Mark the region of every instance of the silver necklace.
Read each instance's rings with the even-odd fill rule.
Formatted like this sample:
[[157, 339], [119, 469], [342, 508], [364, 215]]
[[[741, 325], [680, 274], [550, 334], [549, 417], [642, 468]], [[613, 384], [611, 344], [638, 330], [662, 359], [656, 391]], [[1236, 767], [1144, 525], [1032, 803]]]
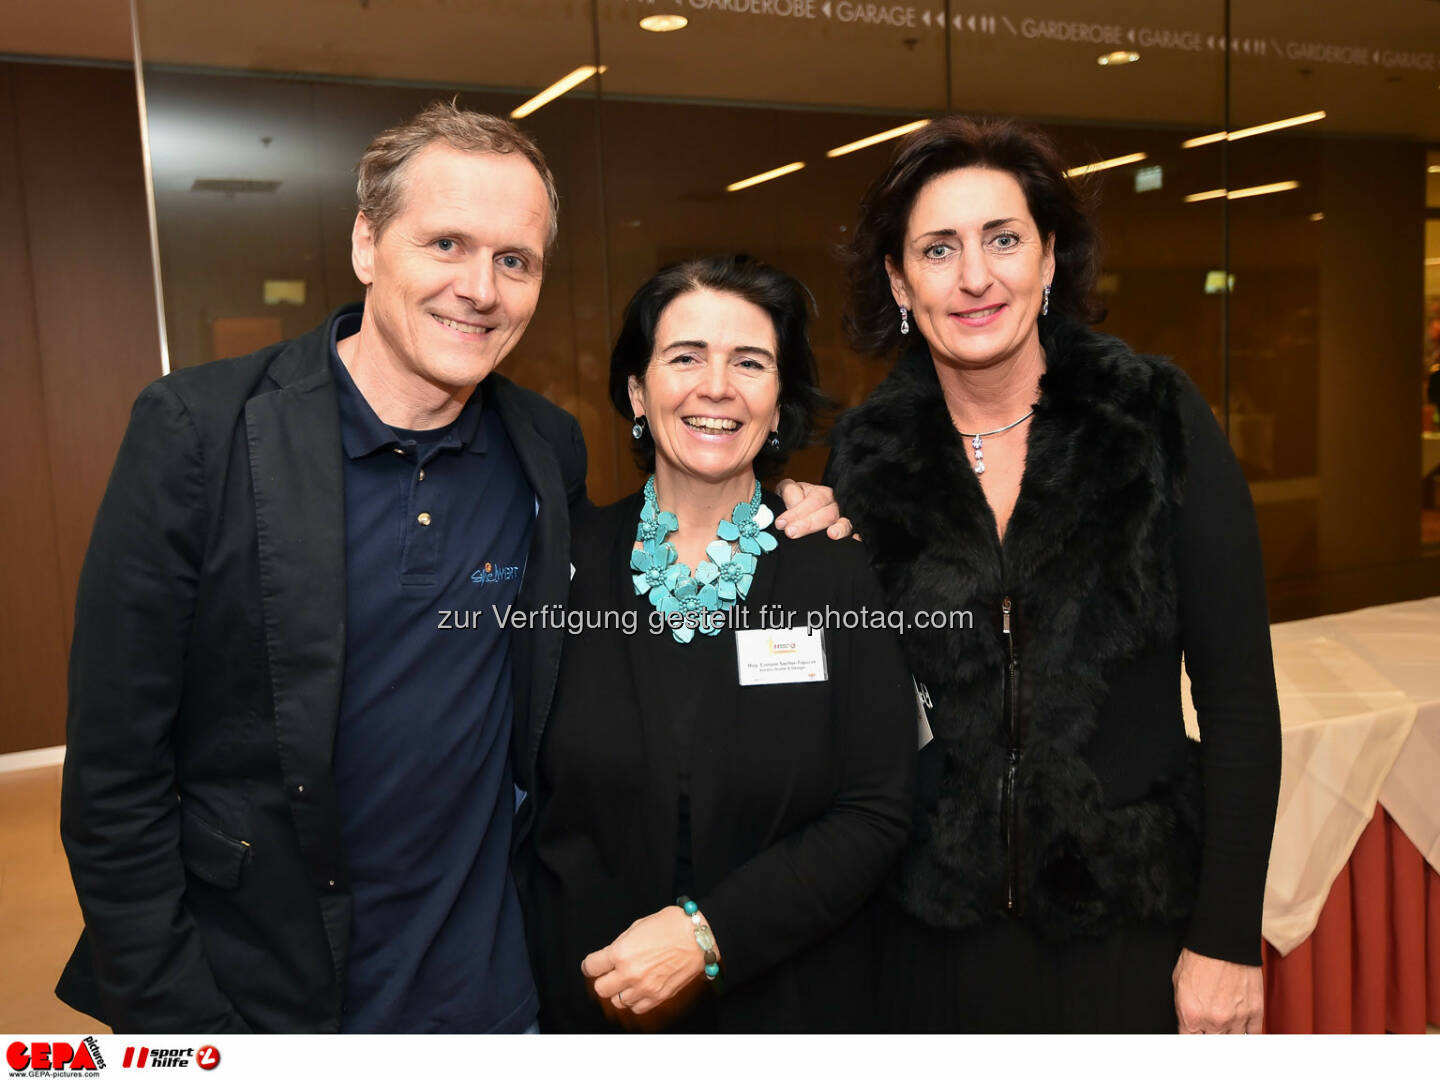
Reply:
[[958, 431], [961, 435], [972, 440], [971, 444], [974, 451], [975, 461], [972, 470], [978, 475], [982, 474], [987, 470], [984, 462], [983, 439], [1002, 434], [1014, 428], [1032, 416], [1034, 411], [1033, 406], [1028, 412], [1015, 421], [1002, 427], [989, 431], [973, 433]]

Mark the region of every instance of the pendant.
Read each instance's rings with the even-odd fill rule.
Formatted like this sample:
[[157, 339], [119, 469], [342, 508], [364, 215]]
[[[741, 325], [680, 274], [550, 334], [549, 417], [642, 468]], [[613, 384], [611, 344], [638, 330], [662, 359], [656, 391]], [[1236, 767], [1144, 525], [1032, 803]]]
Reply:
[[980, 435], [976, 434], [972, 440], [972, 447], [974, 451], [975, 461], [973, 467], [973, 471], [978, 475], [984, 474], [986, 467], [984, 461], [983, 443]]

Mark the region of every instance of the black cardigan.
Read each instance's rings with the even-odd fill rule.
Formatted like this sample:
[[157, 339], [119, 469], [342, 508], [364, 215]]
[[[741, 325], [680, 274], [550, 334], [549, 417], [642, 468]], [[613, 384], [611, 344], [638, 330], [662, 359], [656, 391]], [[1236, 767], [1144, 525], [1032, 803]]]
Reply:
[[[896, 896], [911, 915], [933, 926], [964, 928], [1010, 913], [1024, 915], [1050, 939], [1098, 935], [1126, 921], [1187, 922], [1186, 944], [1199, 954], [1259, 964], [1260, 916], [1279, 783], [1280, 735], [1258, 535], [1246, 482], [1203, 398], [1182, 372], [1163, 360], [1136, 355], [1119, 339], [1073, 328], [1046, 341], [1048, 364], [1029, 431], [1026, 470], [1004, 541], [950, 418], [924, 342], [912, 346], [870, 398], [836, 425], [829, 473], [841, 506], [862, 533], [890, 603], [907, 610], [972, 609], [974, 630], [904, 635], [905, 656], [933, 699], [934, 748], [922, 758], [922, 821], [894, 884]], [[1192, 680], [1203, 741], [1198, 747], [1184, 736], [1179, 688], [1182, 651]], [[1014, 691], [1006, 691], [1010, 645], [1017, 655]], [[1011, 635], [1004, 634], [1002, 602], [1011, 603]]]
[[[693, 738], [689, 785], [695, 898], [712, 926], [724, 959], [724, 984], [714, 1010], [720, 1031], [826, 1030], [864, 1025], [870, 977], [866, 921], [858, 915], [894, 865], [912, 819], [916, 724], [914, 692], [895, 636], [890, 630], [826, 630], [829, 679], [825, 683], [738, 687], [732, 629], [723, 631], [714, 672], [693, 690], [704, 699]], [[653, 638], [642, 617], [637, 634], [592, 629], [566, 638], [554, 703], [539, 752], [533, 832], [517, 860], [545, 1031], [603, 1030], [607, 1025], [579, 969], [584, 954], [607, 945], [632, 922], [674, 902], [678, 774], [671, 717], [645, 677], [650, 658], [684, 646]], [[761, 605], [778, 604], [793, 611], [880, 609], [882, 597], [859, 544], [829, 540], [822, 534], [792, 541], [778, 534], [778, 550], [761, 557], [747, 603], [753, 630]], [[572, 530], [574, 573], [568, 613], [626, 611], [636, 603], [628, 563], [640, 507], [639, 495], [579, 517]]]

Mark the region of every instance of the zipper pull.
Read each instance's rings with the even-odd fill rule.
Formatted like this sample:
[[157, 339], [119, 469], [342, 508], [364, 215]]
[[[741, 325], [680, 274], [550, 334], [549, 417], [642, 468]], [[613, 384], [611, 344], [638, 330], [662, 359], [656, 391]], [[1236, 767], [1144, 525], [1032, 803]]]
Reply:
[[1010, 620], [1012, 605], [1011, 599], [1007, 596], [1002, 599], [1002, 632], [1008, 636], [1011, 632], [1011, 625]]
[[926, 708], [933, 708], [933, 702], [925, 684], [912, 679], [915, 683], [918, 696]]

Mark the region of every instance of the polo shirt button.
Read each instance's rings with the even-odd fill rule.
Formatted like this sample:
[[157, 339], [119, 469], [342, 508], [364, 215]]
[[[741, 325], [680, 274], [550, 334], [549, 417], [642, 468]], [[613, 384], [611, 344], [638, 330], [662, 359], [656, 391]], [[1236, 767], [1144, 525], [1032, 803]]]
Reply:
[[297, 793], [303, 794], [305, 789], [303, 784], [297, 786]]
[[394, 447], [393, 452], [401, 456], [405, 456], [405, 450], [400, 447]]
[[421, 526], [429, 526], [432, 521], [431, 515], [427, 512], [423, 512], [418, 515], [417, 520]]
[[334, 887], [336, 882], [332, 879], [328, 881], [328, 886], [330, 887]]
[[425, 478], [425, 472], [423, 468], [421, 468], [418, 473], [418, 480], [422, 482]]

